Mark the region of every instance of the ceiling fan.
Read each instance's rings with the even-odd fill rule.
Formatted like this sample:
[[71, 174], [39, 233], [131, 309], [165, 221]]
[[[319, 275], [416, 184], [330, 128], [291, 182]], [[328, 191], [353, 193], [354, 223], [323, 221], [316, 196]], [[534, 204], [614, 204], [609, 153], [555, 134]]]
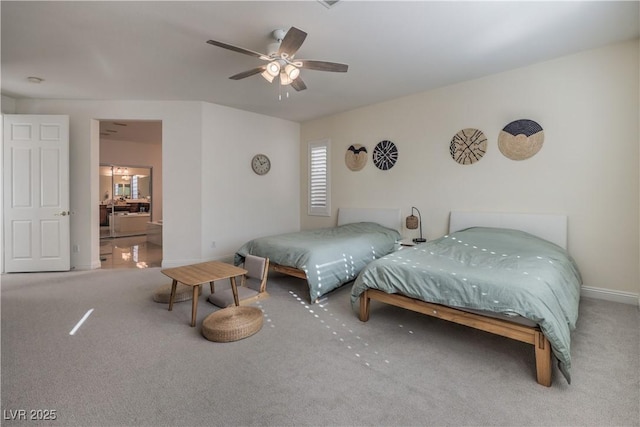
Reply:
[[269, 45], [269, 53], [265, 54], [213, 40], [207, 40], [208, 44], [259, 58], [267, 63], [259, 67], [236, 74], [228, 78], [238, 80], [260, 73], [268, 81], [272, 83], [277, 76], [281, 85], [291, 85], [297, 92], [306, 89], [306, 85], [300, 76], [300, 69], [304, 69], [334, 72], [347, 72], [348, 65], [339, 63], [315, 60], [293, 59], [306, 37], [307, 33], [295, 27], [291, 27], [286, 33], [281, 29], [273, 30], [272, 35], [276, 42]]

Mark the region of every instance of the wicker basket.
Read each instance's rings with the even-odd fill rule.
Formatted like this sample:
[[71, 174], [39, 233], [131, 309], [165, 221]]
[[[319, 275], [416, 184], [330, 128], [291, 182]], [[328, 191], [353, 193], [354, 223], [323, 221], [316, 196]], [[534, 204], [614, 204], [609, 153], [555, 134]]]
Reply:
[[239, 340], [250, 336], [256, 333], [261, 329], [263, 322], [263, 313], [259, 308], [247, 306], [233, 306], [216, 311], [205, 318], [202, 325], [202, 333], [205, 338], [211, 341], [220, 342], [230, 342]]

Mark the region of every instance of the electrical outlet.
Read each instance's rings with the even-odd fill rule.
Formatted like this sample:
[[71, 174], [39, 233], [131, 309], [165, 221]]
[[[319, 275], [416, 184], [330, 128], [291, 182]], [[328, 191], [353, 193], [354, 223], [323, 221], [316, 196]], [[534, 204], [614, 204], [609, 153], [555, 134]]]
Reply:
[[73, 253], [79, 253], [79, 246], [78, 244], [74, 244], [72, 248]]
[[211, 248], [216, 248], [216, 243], [217, 242], [213, 241], [211, 243]]

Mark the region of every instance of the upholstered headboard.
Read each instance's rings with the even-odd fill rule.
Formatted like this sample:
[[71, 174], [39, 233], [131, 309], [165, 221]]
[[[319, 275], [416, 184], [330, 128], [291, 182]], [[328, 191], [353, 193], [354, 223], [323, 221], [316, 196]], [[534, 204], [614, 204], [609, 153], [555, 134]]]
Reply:
[[374, 222], [388, 228], [394, 229], [400, 232], [402, 231], [401, 209], [393, 208], [339, 208], [338, 213], [338, 225], [342, 225], [350, 223], [363, 222]]
[[556, 214], [535, 214], [513, 213], [483, 212], [472, 212], [452, 211], [450, 215], [449, 233], [475, 226], [496, 227], [514, 229], [527, 232], [556, 244], [566, 249], [567, 247], [567, 216]]

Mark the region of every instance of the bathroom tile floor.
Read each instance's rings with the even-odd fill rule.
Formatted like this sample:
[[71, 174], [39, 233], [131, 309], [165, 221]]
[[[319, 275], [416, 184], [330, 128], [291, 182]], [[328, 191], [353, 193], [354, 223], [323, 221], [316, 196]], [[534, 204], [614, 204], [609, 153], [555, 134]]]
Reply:
[[147, 242], [147, 235], [140, 235], [138, 236], [112, 238], [102, 238], [100, 241], [100, 250], [101, 268], [105, 269], [116, 268], [140, 268], [161, 267], [162, 257], [162, 246]]

